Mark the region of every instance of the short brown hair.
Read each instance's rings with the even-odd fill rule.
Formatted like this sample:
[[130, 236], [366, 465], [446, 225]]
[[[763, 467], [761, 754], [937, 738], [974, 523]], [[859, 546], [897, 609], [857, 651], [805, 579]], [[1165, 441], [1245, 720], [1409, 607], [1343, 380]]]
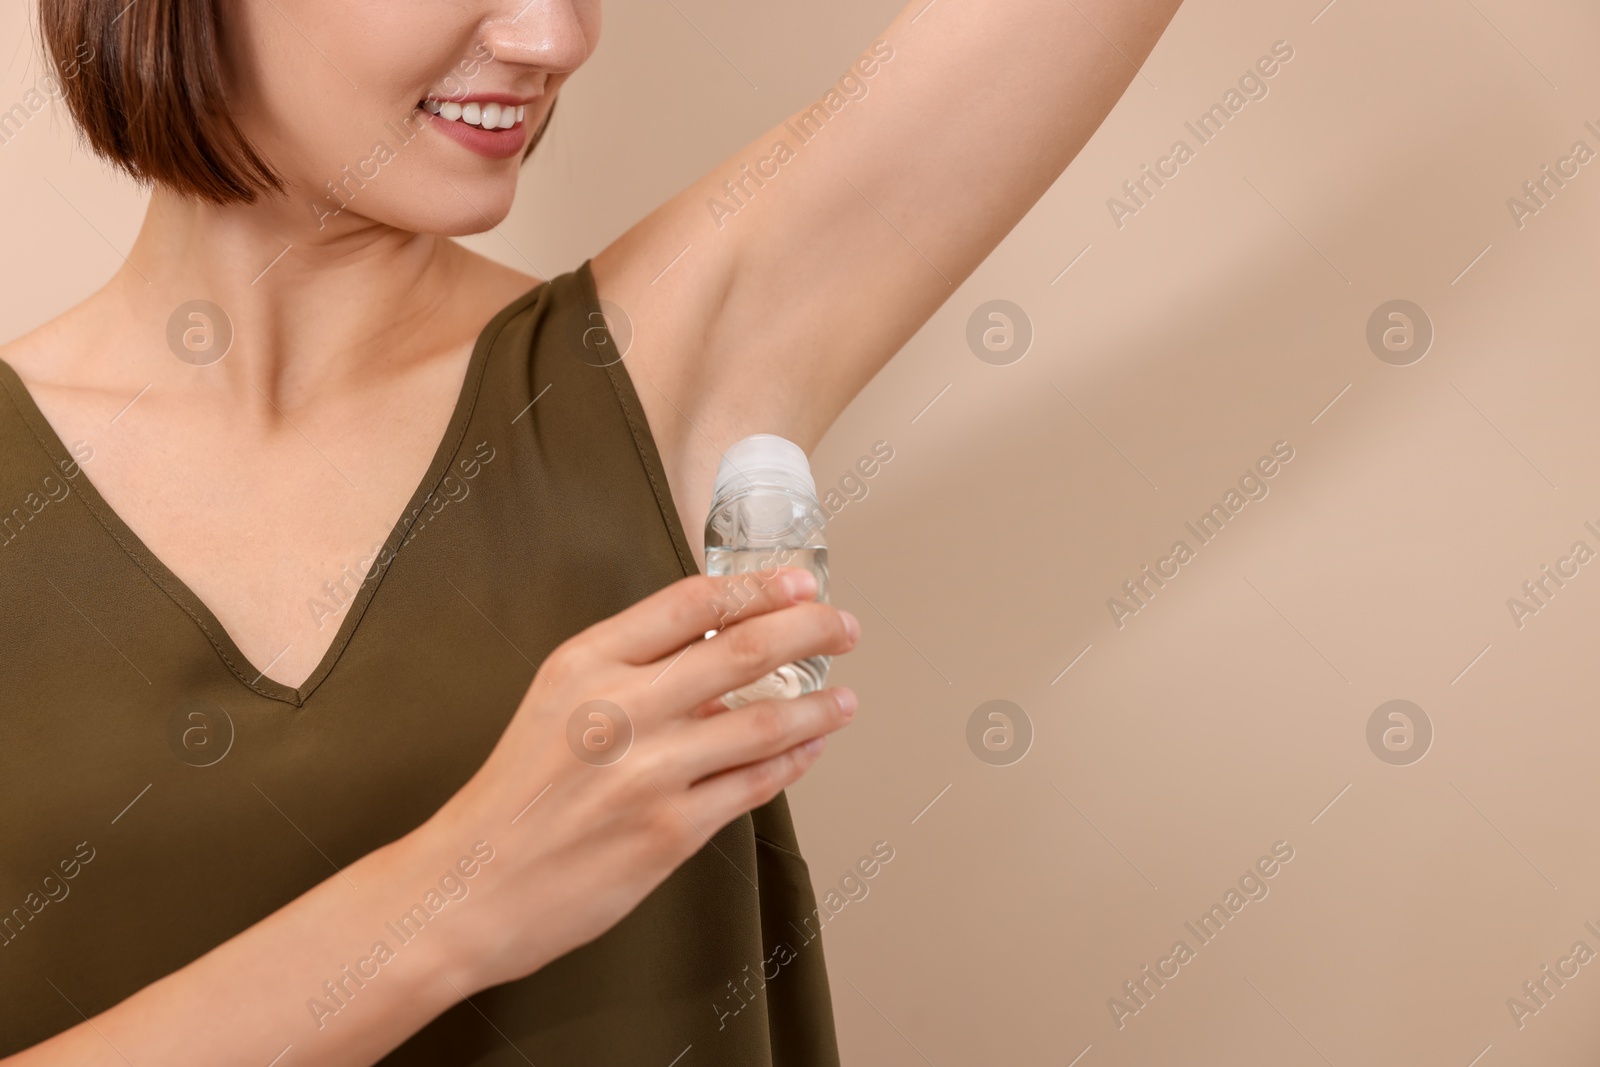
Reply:
[[41, 27], [47, 53], [62, 82], [62, 96], [93, 150], [141, 181], [159, 183], [219, 204], [254, 202], [262, 192], [282, 193], [285, 184], [239, 130], [226, 103], [220, 43], [220, 18], [212, 0], [40, 0]]
[[[226, 99], [220, 18], [215, 0], [40, 0], [40, 20], [46, 51], [60, 84], [60, 94], [93, 150], [143, 183], [156, 183], [217, 204], [254, 203], [263, 193], [284, 194], [285, 183], [238, 128]], [[554, 112], [554, 104], [530, 142], [525, 160], [542, 137]]]

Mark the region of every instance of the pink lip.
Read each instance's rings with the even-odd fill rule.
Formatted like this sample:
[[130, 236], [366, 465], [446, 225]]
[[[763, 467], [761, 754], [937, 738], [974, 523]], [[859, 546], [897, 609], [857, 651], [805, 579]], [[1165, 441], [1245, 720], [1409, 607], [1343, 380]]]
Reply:
[[[510, 158], [522, 152], [525, 147], [527, 133], [526, 122], [520, 121], [508, 129], [487, 130], [459, 121], [445, 120], [423, 109], [431, 127], [470, 150], [486, 158], [497, 160]], [[518, 107], [517, 98], [502, 94], [482, 94], [451, 101], [461, 103], [497, 103]]]

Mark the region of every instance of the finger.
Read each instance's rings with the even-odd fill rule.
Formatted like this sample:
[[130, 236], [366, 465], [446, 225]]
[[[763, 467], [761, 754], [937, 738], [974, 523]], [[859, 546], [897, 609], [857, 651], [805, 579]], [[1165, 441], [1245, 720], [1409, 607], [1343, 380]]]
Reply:
[[589, 634], [609, 653], [628, 663], [647, 664], [674, 654], [709, 631], [718, 630], [736, 620], [747, 619], [816, 596], [817, 579], [809, 570], [788, 567], [716, 577], [700, 575], [680, 580], [590, 628]]
[[761, 701], [684, 726], [673, 740], [684, 786], [719, 773], [776, 756], [812, 738], [840, 729], [853, 719], [857, 702], [855, 694], [847, 688], [837, 687], [789, 699]]
[[826, 604], [804, 602], [736, 622], [715, 635], [651, 666], [650, 698], [669, 708], [694, 708], [759, 679], [780, 666], [816, 656], [841, 655], [854, 647], [860, 626], [852, 615]]
[[821, 735], [762, 761], [715, 775], [691, 787], [683, 801], [686, 815], [700, 826], [714, 825], [720, 828], [740, 815], [772, 800], [779, 792], [799, 779], [815, 764], [827, 742], [827, 735]]

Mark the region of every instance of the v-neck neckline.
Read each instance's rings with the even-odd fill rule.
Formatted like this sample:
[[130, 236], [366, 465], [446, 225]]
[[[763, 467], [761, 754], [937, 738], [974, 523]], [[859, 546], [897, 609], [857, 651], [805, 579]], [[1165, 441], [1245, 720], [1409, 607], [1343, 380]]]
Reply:
[[[229, 670], [245, 687], [263, 697], [300, 707], [329, 675], [348, 646], [390, 566], [378, 566], [376, 577], [363, 579], [334, 638], [309, 676], [296, 688], [277, 681], [249, 661], [209, 606], [140, 539], [100, 494], [91, 477], [79, 467], [84, 477], [75, 487], [90, 512], [123, 551], [198, 626]], [[421, 480], [404, 507], [375, 560], [392, 560], [455, 459], [474, 413], [489, 354], [509, 321], [533, 302], [550, 281], [542, 281], [496, 314], [477, 336], [448, 425]], [[60, 468], [77, 463], [15, 370], [5, 361], [0, 359], [0, 382], [43, 451]]]

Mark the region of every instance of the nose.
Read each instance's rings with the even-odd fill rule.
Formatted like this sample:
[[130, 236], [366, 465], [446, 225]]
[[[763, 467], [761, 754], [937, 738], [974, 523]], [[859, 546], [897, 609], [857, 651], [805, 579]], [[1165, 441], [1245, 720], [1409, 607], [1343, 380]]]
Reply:
[[553, 73], [565, 73], [577, 69], [593, 51], [599, 28], [599, 7], [596, 0], [511, 0], [503, 6], [505, 11], [485, 24], [484, 39], [497, 62], [526, 66]]

